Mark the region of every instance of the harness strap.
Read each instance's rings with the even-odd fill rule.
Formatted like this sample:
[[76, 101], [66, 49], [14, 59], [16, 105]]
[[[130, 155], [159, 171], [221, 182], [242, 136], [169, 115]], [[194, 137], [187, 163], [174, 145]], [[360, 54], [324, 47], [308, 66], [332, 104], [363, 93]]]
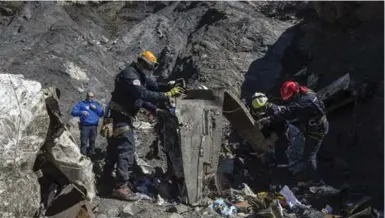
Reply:
[[124, 126], [116, 128], [113, 129], [113, 137], [116, 137], [130, 130], [131, 128], [127, 125]]

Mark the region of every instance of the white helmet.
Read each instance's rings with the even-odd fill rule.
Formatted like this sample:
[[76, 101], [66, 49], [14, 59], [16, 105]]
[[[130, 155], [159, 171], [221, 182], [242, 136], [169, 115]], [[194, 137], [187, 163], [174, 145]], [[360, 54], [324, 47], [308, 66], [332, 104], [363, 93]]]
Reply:
[[265, 105], [268, 100], [267, 96], [263, 93], [256, 92], [252, 97], [252, 106], [254, 109], [258, 109], [264, 106], [265, 106]]

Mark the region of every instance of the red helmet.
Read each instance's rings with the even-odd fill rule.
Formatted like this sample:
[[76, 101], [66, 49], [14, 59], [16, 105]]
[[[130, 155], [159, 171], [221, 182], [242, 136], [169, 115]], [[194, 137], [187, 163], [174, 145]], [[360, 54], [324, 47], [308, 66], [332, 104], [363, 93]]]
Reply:
[[281, 86], [280, 93], [281, 91], [281, 96], [283, 100], [287, 100], [291, 98], [294, 95], [299, 93], [300, 91], [300, 87], [298, 83], [294, 81], [287, 81]]

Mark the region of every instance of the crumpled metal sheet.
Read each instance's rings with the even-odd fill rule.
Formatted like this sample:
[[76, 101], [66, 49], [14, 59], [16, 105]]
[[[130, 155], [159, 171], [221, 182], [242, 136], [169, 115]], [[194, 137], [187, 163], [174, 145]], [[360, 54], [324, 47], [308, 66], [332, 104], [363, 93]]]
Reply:
[[93, 171], [93, 165], [90, 159], [80, 153], [80, 150], [74, 139], [64, 123], [61, 119], [59, 103], [56, 88], [45, 89], [46, 104], [48, 112], [50, 116], [50, 123], [45, 146], [48, 152], [48, 160], [55, 166], [66, 176], [70, 183], [73, 183], [79, 186], [87, 199], [92, 201], [96, 194], [95, 179]]

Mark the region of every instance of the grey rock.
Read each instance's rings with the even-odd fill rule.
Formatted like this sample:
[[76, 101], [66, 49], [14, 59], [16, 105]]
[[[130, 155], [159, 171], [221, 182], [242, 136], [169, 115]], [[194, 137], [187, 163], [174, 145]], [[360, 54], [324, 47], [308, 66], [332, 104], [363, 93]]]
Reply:
[[171, 218], [183, 218], [183, 216], [179, 214], [175, 213], [172, 214], [168, 217]]
[[175, 213], [182, 214], [189, 211], [189, 207], [187, 207], [187, 206], [183, 204], [178, 204], [180, 205], [173, 205], [167, 208], [166, 211], [171, 213]]
[[49, 118], [46, 108], [44, 94], [41, 84], [35, 81], [27, 80], [21, 75], [0, 74], [1, 87], [0, 90], [0, 105], [1, 110], [0, 125], [2, 128], [0, 135], [0, 151], [0, 171], [2, 172], [0, 176], [0, 216], [5, 218], [7, 213], [12, 214], [17, 217], [32, 217], [39, 207], [40, 203], [40, 188], [35, 174], [33, 171], [33, 165], [37, 154], [40, 148], [43, 144], [48, 130]]
[[118, 207], [112, 207], [108, 209], [107, 214], [108, 217], [112, 217], [117, 216], [119, 215], [119, 211]]
[[138, 211], [138, 209], [136, 205], [132, 203], [125, 205], [124, 207], [120, 214], [120, 216], [125, 217], [134, 216]]

